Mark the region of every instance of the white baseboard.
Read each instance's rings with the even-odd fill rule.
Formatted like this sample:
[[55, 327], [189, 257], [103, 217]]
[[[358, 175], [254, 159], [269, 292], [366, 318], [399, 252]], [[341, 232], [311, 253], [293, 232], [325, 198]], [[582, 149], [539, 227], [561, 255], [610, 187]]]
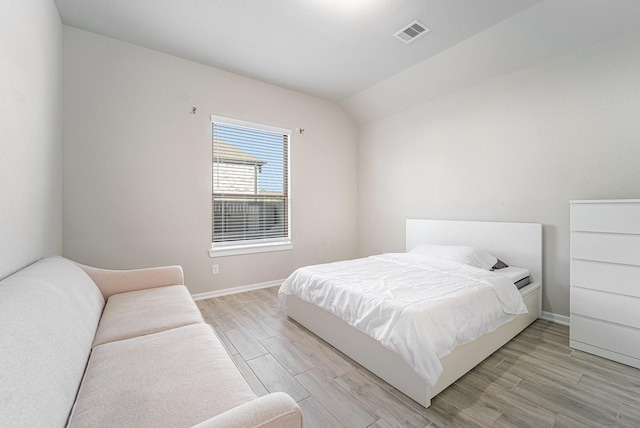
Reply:
[[565, 316], [543, 311], [542, 314], [541, 318], [547, 320], [555, 322], [561, 324], [569, 326], [570, 324], [570, 318], [567, 316]]
[[191, 295], [194, 300], [199, 300], [218, 297], [228, 295], [257, 290], [259, 289], [268, 288], [282, 284], [284, 280], [278, 280], [255, 284], [225, 289], [202, 293], [195, 294]]

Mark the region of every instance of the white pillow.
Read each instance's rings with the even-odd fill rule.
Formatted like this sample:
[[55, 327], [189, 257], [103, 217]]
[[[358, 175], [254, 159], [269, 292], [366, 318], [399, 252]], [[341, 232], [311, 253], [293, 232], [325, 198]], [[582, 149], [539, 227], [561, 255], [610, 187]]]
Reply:
[[465, 264], [487, 270], [492, 270], [493, 266], [497, 263], [498, 259], [486, 251], [477, 247], [461, 246], [429, 245], [425, 244], [416, 247], [409, 251], [409, 253], [441, 258]]

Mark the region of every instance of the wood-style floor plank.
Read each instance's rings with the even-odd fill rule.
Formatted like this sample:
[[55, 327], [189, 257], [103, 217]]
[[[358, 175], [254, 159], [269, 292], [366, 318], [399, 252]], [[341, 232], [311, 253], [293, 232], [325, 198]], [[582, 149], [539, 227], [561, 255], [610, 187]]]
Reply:
[[269, 353], [260, 343], [256, 338], [251, 335], [249, 331], [241, 327], [223, 332], [229, 340], [242, 356], [245, 360], [249, 360]]
[[331, 376], [327, 376], [320, 368], [314, 368], [296, 376], [296, 379], [309, 391], [313, 394], [314, 398], [328, 410], [338, 420], [346, 427], [366, 427], [375, 422], [378, 418], [368, 406], [361, 400], [355, 401], [351, 399], [351, 395], [337, 384]]
[[293, 375], [297, 375], [315, 367], [316, 365], [312, 359], [308, 358], [306, 354], [302, 352], [296, 347], [291, 345], [291, 342], [282, 337], [272, 337], [262, 341], [262, 345]]
[[491, 426], [501, 415], [505, 409], [494, 400], [489, 399], [485, 400], [482, 394], [474, 393], [473, 389], [468, 389], [458, 383], [455, 383], [440, 394], [442, 398], [452, 405], [471, 417], [477, 422], [485, 426]]
[[338, 353], [329, 344], [322, 342], [316, 335], [311, 336], [291, 342], [291, 345], [306, 356], [307, 360], [313, 362], [315, 367], [320, 367], [324, 370], [329, 371], [336, 376], [343, 374], [350, 370], [352, 366], [348, 360]]
[[407, 412], [405, 403], [390, 393], [387, 389], [381, 388], [368, 377], [358, 370], [354, 369], [336, 378], [335, 383], [354, 396], [359, 397], [361, 401], [365, 402], [370, 408], [375, 409], [376, 414], [385, 421], [392, 426], [415, 427], [425, 427], [432, 422], [425, 416], [416, 412]]
[[206, 322], [212, 325], [257, 396], [277, 391], [288, 392], [299, 404], [305, 417], [305, 427], [361, 427], [378, 428], [401, 427], [498, 427], [542, 427], [557, 428], [610, 426], [620, 428], [640, 428], [640, 370], [573, 349], [568, 346], [569, 327], [540, 319], [436, 397], [427, 410], [289, 318], [279, 307], [276, 287], [265, 289], [198, 301], [198, 306]]
[[311, 396], [303, 400], [298, 403], [305, 417], [304, 424], [304, 428], [314, 428], [343, 427], [343, 425], [320, 404], [315, 398]]
[[280, 365], [272, 355], [268, 354], [246, 361], [249, 366], [270, 392], [276, 392], [280, 391], [289, 394], [292, 398], [298, 402], [310, 396], [309, 392], [299, 383], [295, 379], [295, 378]]

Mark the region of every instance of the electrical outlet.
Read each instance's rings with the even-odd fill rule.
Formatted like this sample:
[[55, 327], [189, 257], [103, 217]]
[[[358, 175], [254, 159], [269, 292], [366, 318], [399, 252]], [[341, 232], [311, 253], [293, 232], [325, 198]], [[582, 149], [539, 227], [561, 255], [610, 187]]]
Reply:
[[219, 265], [215, 264], [217, 265], [212, 265], [212, 274], [215, 275], [219, 274]]

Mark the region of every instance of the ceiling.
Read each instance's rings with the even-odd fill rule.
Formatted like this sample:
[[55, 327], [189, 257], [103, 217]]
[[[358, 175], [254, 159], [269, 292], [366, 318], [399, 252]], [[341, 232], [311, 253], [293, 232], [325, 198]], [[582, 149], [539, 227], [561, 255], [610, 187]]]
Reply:
[[[64, 24], [332, 101], [337, 102], [357, 124], [364, 124], [501, 76], [595, 44], [622, 38], [640, 41], [640, 0], [54, 0]], [[416, 19], [431, 29], [408, 45], [392, 36]]]
[[[337, 102], [344, 100], [542, 2], [540, 0], [188, 0], [54, 0], [64, 24], [291, 89]], [[414, 20], [419, 20], [431, 30], [408, 45], [392, 36]]]

